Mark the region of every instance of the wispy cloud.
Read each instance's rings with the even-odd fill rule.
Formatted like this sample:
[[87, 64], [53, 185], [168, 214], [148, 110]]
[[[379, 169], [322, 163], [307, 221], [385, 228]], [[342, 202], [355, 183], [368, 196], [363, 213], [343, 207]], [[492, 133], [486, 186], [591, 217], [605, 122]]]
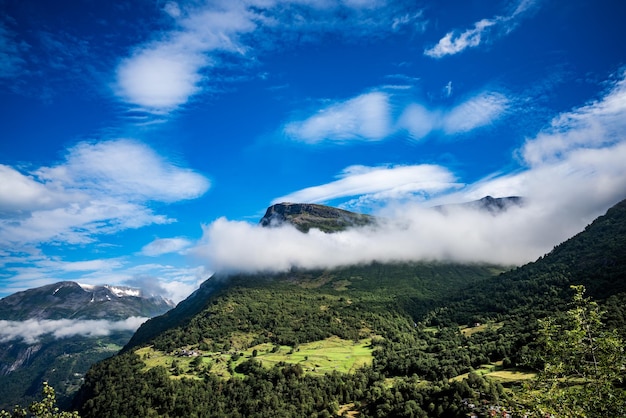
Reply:
[[[498, 91], [484, 91], [468, 97], [451, 107], [431, 108], [421, 102], [410, 102], [404, 105], [398, 102], [404, 99], [383, 91], [376, 91], [357, 96], [357, 97], [323, 106], [307, 118], [286, 123], [283, 128], [284, 135], [291, 140], [312, 144], [327, 142], [344, 144], [355, 141], [380, 141], [405, 130], [415, 140], [421, 139], [434, 132], [438, 132], [448, 135], [463, 134], [495, 122], [505, 114], [513, 100]], [[396, 115], [398, 109], [402, 111]]]
[[448, 55], [454, 55], [463, 51], [468, 48], [476, 47], [485, 42], [485, 37], [495, 30], [498, 36], [511, 32], [519, 23], [519, 18], [533, 7], [537, 1], [533, 0], [521, 0], [510, 14], [502, 16], [496, 16], [490, 19], [482, 19], [474, 24], [472, 28], [459, 33], [456, 31], [449, 32], [432, 47], [424, 50], [425, 55], [435, 58], [441, 58]]
[[417, 195], [425, 196], [458, 187], [454, 177], [449, 171], [442, 167], [433, 165], [417, 165], [415, 166], [399, 166], [377, 167], [353, 166], [347, 168], [339, 175], [339, 179], [330, 183], [301, 190], [288, 195], [277, 198], [271, 203], [288, 202], [309, 202], [313, 203], [326, 202], [336, 199], [357, 196], [373, 201], [386, 201], [392, 199], [401, 199]]
[[[556, 117], [551, 125], [526, 141], [516, 153], [521, 163], [517, 172], [502, 175], [497, 173], [477, 182], [458, 188], [451, 187], [454, 177], [445, 167], [429, 166], [428, 171], [442, 174], [432, 191], [428, 204], [456, 203], [480, 198], [486, 195], [499, 196], [521, 195], [525, 197], [525, 204], [495, 216], [489, 212], [454, 206], [443, 212], [426, 208], [419, 194], [411, 201], [386, 200], [387, 204], [378, 212], [383, 218], [377, 225], [327, 235], [315, 229], [304, 235], [292, 227], [266, 228], [243, 222], [232, 222], [224, 218], [204, 227], [203, 239], [194, 250], [212, 269], [227, 271], [268, 271], [287, 270], [292, 267], [330, 267], [375, 261], [439, 260], [470, 261], [518, 264], [530, 261], [549, 251], [552, 247], [580, 231], [610, 206], [626, 197], [626, 140], [623, 135], [626, 116], [626, 73], [622, 73], [599, 99]], [[308, 199], [323, 202], [341, 196], [346, 198], [361, 193], [385, 194], [389, 190], [392, 196], [406, 177], [397, 173], [420, 170], [419, 166], [400, 169], [393, 167], [373, 169], [349, 170], [339, 180], [296, 192], [286, 197]], [[363, 179], [368, 179], [381, 187], [368, 187]], [[393, 181], [378, 181], [388, 175]]]
[[455, 134], [468, 132], [480, 127], [488, 125], [502, 116], [507, 109], [510, 103], [509, 99], [501, 93], [493, 92], [485, 92], [471, 98], [454, 107], [448, 112], [443, 114], [440, 121], [441, 129], [447, 134]]
[[291, 38], [303, 40], [298, 34], [306, 34], [305, 38], [314, 39], [322, 32], [335, 32], [357, 36], [357, 32], [381, 34], [391, 32], [410, 25], [418, 26], [421, 16], [419, 12], [410, 13], [385, 1], [369, 1], [313, 2], [297, 0], [246, 0], [235, 2], [211, 2], [201, 5], [184, 6], [167, 2], [163, 10], [172, 20], [171, 29], [155, 34], [153, 40], [137, 46], [131, 55], [121, 60], [117, 68], [114, 90], [115, 94], [131, 105], [136, 105], [152, 113], [167, 113], [185, 104], [195, 95], [210, 85], [211, 69], [221, 66], [220, 54], [227, 54], [244, 59], [262, 53], [280, 40], [282, 47]]
[[153, 257], [165, 254], [179, 252], [190, 246], [192, 242], [184, 238], [164, 238], [162, 239], [156, 239], [143, 247], [141, 251], [142, 254]]
[[413, 103], [406, 107], [399, 119], [398, 128], [406, 130], [412, 138], [418, 140], [425, 137], [433, 132], [441, 132], [447, 135], [453, 135], [467, 133], [475, 129], [490, 125], [506, 114], [511, 104], [512, 100], [502, 93], [489, 91], [480, 93], [469, 98], [450, 108], [429, 109], [420, 103]]
[[144, 322], [149, 318], [142, 317], [130, 317], [121, 321], [95, 320], [74, 320], [70, 319], [52, 320], [37, 320], [33, 319], [24, 321], [12, 321], [0, 320], [0, 342], [3, 342], [20, 339], [29, 344], [36, 343], [43, 335], [51, 335], [57, 339], [78, 336], [94, 337], [101, 336], [107, 336], [114, 332], [127, 331], [135, 331]]
[[124, 139], [95, 143], [81, 143], [70, 149], [63, 163], [50, 167], [42, 167], [25, 174], [10, 166], [0, 166], [0, 242], [6, 247], [28, 244], [36, 245], [47, 242], [68, 243], [81, 243], [92, 242], [96, 234], [108, 234], [131, 228], [138, 228], [146, 225], [167, 223], [175, 221], [163, 215], [155, 214], [147, 204], [154, 201], [167, 203], [196, 198], [205, 193], [209, 186], [209, 180], [192, 170], [177, 166], [140, 142]]
[[25, 42], [17, 40], [14, 32], [9, 25], [4, 19], [0, 18], [0, 80], [7, 78], [13, 78], [20, 74], [25, 63], [24, 55], [29, 48], [29, 45]]
[[571, 112], [564, 113], [553, 119], [549, 127], [545, 129], [535, 138], [528, 140], [520, 151], [521, 156], [528, 165], [537, 165], [562, 159], [564, 155], [574, 152], [582, 148], [599, 148], [624, 141], [624, 134], [626, 128], [626, 73], [624, 71], [605, 96]]
[[340, 103], [336, 103], [319, 110], [316, 114], [302, 121], [291, 122], [285, 125], [284, 132], [287, 137], [307, 143], [318, 143], [328, 139], [337, 142], [344, 142], [354, 140], [362, 140], [377, 141], [385, 138], [392, 133], [389, 97], [386, 93], [379, 92], [371, 92]]

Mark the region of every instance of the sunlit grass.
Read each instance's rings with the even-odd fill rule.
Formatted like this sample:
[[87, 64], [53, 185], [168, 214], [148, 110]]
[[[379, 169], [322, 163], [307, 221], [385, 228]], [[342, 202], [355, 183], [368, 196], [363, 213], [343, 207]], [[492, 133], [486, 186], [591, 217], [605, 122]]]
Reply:
[[[473, 371], [476, 374], [490, 378], [501, 383], [508, 383], [527, 380], [535, 377], [536, 373], [513, 368], [507, 369], [502, 369], [502, 361], [498, 361], [482, 365]], [[452, 381], [460, 381], [469, 377], [469, 373], [464, 373], [449, 380]]]
[[[276, 346], [270, 343], [260, 344], [243, 350], [230, 352], [198, 352], [201, 359], [198, 364], [197, 356], [180, 356], [173, 353], [165, 353], [150, 347], [145, 347], [135, 351], [145, 365], [144, 371], [156, 367], [164, 367], [173, 378], [188, 377], [198, 378], [206, 371], [226, 379], [240, 374], [233, 372], [239, 364], [252, 358], [260, 362], [263, 367], [268, 368], [284, 363], [289, 364], [299, 364], [306, 373], [319, 375], [336, 371], [343, 373], [350, 373], [361, 367], [371, 365], [373, 360], [371, 343], [371, 339], [365, 339], [355, 342], [334, 337], [323, 340], [299, 345], [295, 348], [288, 346]], [[256, 350], [256, 356], [252, 355]]]

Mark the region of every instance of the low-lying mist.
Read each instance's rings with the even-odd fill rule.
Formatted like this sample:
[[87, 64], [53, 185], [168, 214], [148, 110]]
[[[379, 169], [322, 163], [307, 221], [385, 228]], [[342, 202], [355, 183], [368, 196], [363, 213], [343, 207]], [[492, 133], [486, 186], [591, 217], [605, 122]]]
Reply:
[[43, 335], [50, 335], [57, 339], [78, 336], [94, 337], [99, 336], [106, 336], [115, 332], [126, 331], [135, 331], [143, 323], [149, 319], [144, 317], [130, 317], [121, 321], [98, 320], [63, 319], [59, 320], [41, 320], [31, 319], [23, 321], [12, 321], [0, 320], [0, 342], [5, 342], [13, 340], [22, 340], [28, 344], [35, 344]]
[[507, 265], [520, 265], [534, 260], [548, 252], [555, 246], [579, 232], [611, 206], [626, 197], [626, 171], [619, 159], [626, 156], [626, 145], [617, 145], [612, 149], [592, 150], [596, 155], [587, 152], [584, 164], [552, 165], [506, 177], [479, 182], [461, 192], [442, 197], [438, 203], [460, 202], [474, 200], [489, 194], [498, 197], [516, 195], [525, 197], [521, 206], [511, 205], [507, 210], [497, 213], [456, 205], [444, 206], [444, 210], [434, 209], [416, 203], [390, 204], [375, 214], [380, 218], [377, 224], [330, 234], [315, 229], [303, 234], [290, 225], [273, 228], [264, 228], [255, 224], [221, 218], [203, 227], [203, 237], [193, 251], [215, 272], [266, 272], [285, 271], [293, 267], [304, 268], [329, 268], [375, 261], [382, 262], [436, 260], [462, 262], [480, 262]]

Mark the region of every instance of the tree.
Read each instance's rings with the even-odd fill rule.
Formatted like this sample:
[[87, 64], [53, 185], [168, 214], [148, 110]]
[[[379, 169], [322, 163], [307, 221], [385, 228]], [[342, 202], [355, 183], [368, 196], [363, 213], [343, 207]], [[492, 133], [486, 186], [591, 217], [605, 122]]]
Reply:
[[524, 406], [541, 416], [575, 417], [610, 416], [626, 416], [626, 396], [621, 384], [624, 378], [624, 368], [626, 364], [623, 342], [615, 330], [607, 330], [602, 322], [603, 313], [596, 302], [584, 297], [585, 286], [572, 286], [575, 292], [571, 308], [563, 314], [540, 321], [540, 345], [544, 367], [535, 380], [522, 396]]
[[29, 406], [27, 410], [18, 406], [11, 412], [3, 410], [0, 411], [0, 418], [23, 418], [27, 417], [38, 418], [81, 418], [77, 412], [72, 412], [60, 411], [56, 404], [56, 397], [54, 389], [47, 382], [43, 382], [43, 399], [40, 401], [35, 401]]

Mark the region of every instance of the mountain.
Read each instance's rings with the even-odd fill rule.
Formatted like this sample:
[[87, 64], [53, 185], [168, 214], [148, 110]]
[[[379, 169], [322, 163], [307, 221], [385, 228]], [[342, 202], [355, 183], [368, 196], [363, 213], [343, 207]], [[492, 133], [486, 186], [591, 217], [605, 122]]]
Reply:
[[147, 318], [161, 314], [174, 307], [172, 302], [157, 296], [143, 295], [141, 290], [122, 286], [104, 286], [82, 285], [69, 280], [16, 293], [0, 300], [0, 398], [0, 409], [30, 402], [41, 388], [42, 381], [47, 381], [56, 389], [59, 404], [66, 405], [82, 382], [83, 376], [92, 364], [114, 354], [127, 343], [137, 326]]
[[[260, 225], [266, 227], [276, 227], [286, 223], [294, 226], [302, 232], [306, 232], [312, 228], [316, 228], [324, 232], [336, 232], [352, 227], [356, 227], [374, 224], [376, 221], [376, 217], [369, 215], [352, 212], [346, 210], [317, 204], [299, 203], [288, 203], [284, 202], [270, 206], [260, 221]], [[523, 205], [524, 199], [518, 196], [495, 198], [491, 196], [486, 196], [478, 200], [457, 204], [451, 204], [438, 206], [434, 209], [445, 210], [455, 207], [461, 207], [487, 211], [495, 214], [505, 211], [510, 207]]]
[[158, 296], [144, 296], [141, 290], [120, 286], [105, 286], [83, 285], [69, 281], [65, 281], [15, 293], [0, 300], [0, 319], [16, 321], [31, 319], [96, 319], [105, 318], [109, 320], [124, 319], [133, 316], [151, 317], [162, 313], [174, 307], [174, 303]]
[[[583, 284], [607, 312], [606, 322], [623, 335], [626, 323], [626, 201], [619, 203], [585, 229], [533, 263], [507, 271], [497, 266], [438, 263], [380, 263], [325, 270], [294, 270], [285, 273], [213, 277], [175, 309], [144, 324], [121, 353], [96, 365], [89, 372], [74, 402], [83, 417], [132, 416], [325, 416], [346, 414], [364, 416], [431, 416], [464, 417], [479, 410], [483, 415], [506, 399], [505, 387], [527, 377], [541, 363], [536, 351], [537, 319], [565, 310], [572, 295], [571, 284]], [[471, 371], [480, 369], [494, 377], [490, 381]]]
[[317, 228], [325, 232], [334, 232], [355, 226], [363, 226], [374, 222], [375, 218], [371, 216], [352, 212], [336, 208], [316, 204], [294, 203], [280, 203], [269, 207], [260, 222], [261, 225], [266, 227], [279, 226], [285, 223], [291, 224], [301, 231], [306, 232], [312, 228]]
[[490, 196], [486, 196], [478, 200], [456, 204], [451, 204], [436, 206], [436, 209], [445, 211], [450, 208], [459, 207], [485, 211], [487, 211], [493, 214], [497, 214], [506, 210], [511, 207], [518, 206], [523, 206], [524, 202], [524, 198], [519, 196], [512, 196], [496, 198]]

